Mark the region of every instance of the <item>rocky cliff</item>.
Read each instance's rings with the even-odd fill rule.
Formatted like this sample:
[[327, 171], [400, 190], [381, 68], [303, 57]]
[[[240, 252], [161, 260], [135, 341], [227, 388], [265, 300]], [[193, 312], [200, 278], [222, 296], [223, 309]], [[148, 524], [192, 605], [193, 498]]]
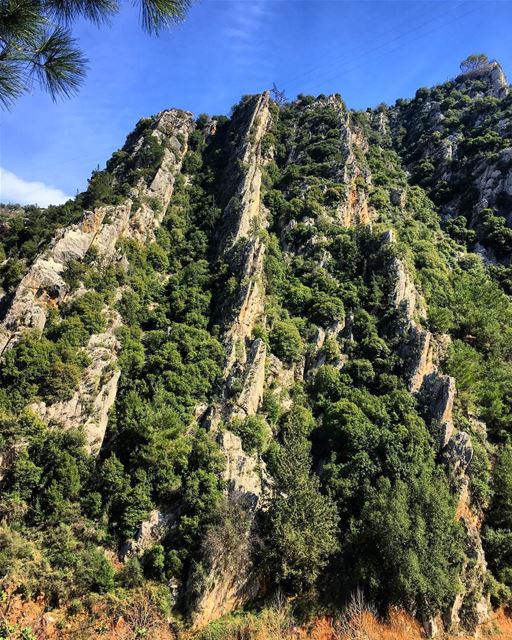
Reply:
[[[82, 219], [63, 227], [24, 267], [15, 287], [5, 275], [1, 340], [2, 508], [13, 568], [18, 560], [17, 534], [37, 550], [31, 575], [36, 582], [50, 565], [55, 598], [69, 598], [63, 583], [102, 594], [119, 586], [135, 594], [142, 584], [158, 584], [173, 610], [197, 630], [225, 614], [282, 593], [302, 604], [322, 601], [334, 609], [357, 587], [380, 608], [404, 607], [419, 618], [431, 636], [449, 632], [474, 633], [492, 617], [491, 599], [506, 603], [510, 589], [504, 541], [512, 524], [501, 512], [511, 481], [504, 470], [508, 452], [512, 304], [507, 295], [511, 121], [510, 92], [500, 65], [492, 62], [435, 89], [420, 89], [413, 100], [364, 112], [349, 111], [339, 95], [308, 97], [278, 107], [267, 92], [243, 98], [229, 117], [198, 117], [174, 108], [142, 121], [75, 202]], [[29, 589], [14, 570], [10, 576], [14, 589]]]

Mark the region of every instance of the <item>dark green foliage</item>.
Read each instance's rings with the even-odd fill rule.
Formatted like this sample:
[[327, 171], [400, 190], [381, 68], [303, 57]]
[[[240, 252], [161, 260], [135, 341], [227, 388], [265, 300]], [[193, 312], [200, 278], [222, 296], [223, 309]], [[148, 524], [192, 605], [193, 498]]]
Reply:
[[[54, 100], [59, 96], [69, 97], [76, 92], [85, 75], [87, 61], [71, 34], [71, 30], [58, 25], [63, 24], [69, 25], [80, 18], [99, 24], [120, 11], [119, 3], [100, 0], [75, 3], [65, 3], [54, 0], [41, 4], [35, 1], [20, 3], [9, 0], [0, 4], [0, 102], [4, 107], [9, 106], [18, 98], [31, 89], [34, 77], [42, 89], [48, 92]], [[149, 33], [156, 33], [182, 19], [189, 6], [188, 0], [145, 0], [141, 5], [141, 26]]]
[[351, 557], [361, 548], [368, 549], [368, 554], [358, 554], [352, 576], [353, 584], [364, 584], [372, 596], [380, 602], [388, 603], [395, 602], [407, 607], [414, 601], [423, 611], [432, 613], [449, 605], [458, 589], [458, 567], [462, 557], [461, 543], [463, 531], [453, 522], [454, 506], [443, 473], [432, 474], [418, 467], [416, 479], [406, 482], [399, 480], [394, 483], [387, 478], [380, 478], [371, 490], [368, 486], [359, 521], [353, 524], [347, 538], [345, 549], [345, 565], [352, 565]]
[[68, 351], [62, 342], [55, 343], [45, 338], [39, 338], [33, 335], [29, 335], [11, 349], [6, 354], [0, 373], [2, 388], [0, 399], [2, 406], [7, 406], [20, 410], [25, 404], [39, 396], [46, 396], [52, 401], [67, 399], [71, 396], [77, 386], [83, 363], [73, 352]]
[[96, 292], [90, 291], [75, 299], [63, 307], [63, 315], [65, 319], [74, 316], [79, 318], [87, 334], [100, 333], [106, 328], [106, 322], [104, 317], [101, 312], [104, 305], [104, 300], [102, 296]]
[[505, 599], [510, 601], [512, 597], [512, 575], [510, 569], [512, 559], [512, 447], [508, 443], [499, 452], [493, 471], [493, 484], [494, 494], [492, 506], [488, 521], [488, 525], [485, 531], [485, 543], [487, 556], [493, 571], [499, 582], [505, 586]]
[[269, 339], [271, 347], [274, 353], [287, 364], [291, 364], [300, 357], [302, 348], [302, 342], [300, 334], [295, 324], [290, 321], [280, 321], [275, 323], [271, 331]]
[[329, 498], [321, 492], [320, 483], [317, 477], [311, 470], [310, 444], [308, 436], [314, 423], [310, 412], [301, 407], [295, 407], [286, 418], [282, 427], [281, 444], [274, 463], [275, 495], [269, 510], [264, 516], [263, 527], [267, 547], [266, 560], [272, 579], [283, 588], [293, 593], [299, 593], [312, 588], [337, 546], [336, 539], [337, 516], [335, 506]]
[[89, 180], [88, 188], [83, 198], [83, 206], [88, 209], [92, 209], [103, 204], [112, 204], [115, 200], [113, 177], [108, 171], [95, 170]]
[[103, 550], [92, 547], [83, 551], [79, 559], [79, 565], [77, 569], [77, 587], [84, 593], [93, 592], [100, 593], [104, 593], [113, 589], [114, 585], [114, 569], [111, 563], [107, 559]]
[[247, 452], [260, 454], [264, 452], [267, 446], [270, 434], [269, 428], [264, 419], [260, 416], [248, 416], [244, 419], [233, 419], [229, 426], [230, 430], [241, 438], [243, 447]]

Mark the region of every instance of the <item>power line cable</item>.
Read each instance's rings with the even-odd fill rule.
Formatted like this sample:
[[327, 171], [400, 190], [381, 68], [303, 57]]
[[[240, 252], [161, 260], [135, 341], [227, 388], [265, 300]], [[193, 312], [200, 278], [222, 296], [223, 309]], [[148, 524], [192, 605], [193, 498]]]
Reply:
[[[321, 68], [325, 71], [318, 70], [315, 79], [316, 82], [312, 85], [307, 85], [308, 89], [315, 87], [320, 86], [320, 82], [335, 76], [338, 70], [351, 71], [360, 67], [360, 62], [370, 57], [374, 54], [384, 50], [391, 45], [405, 39], [406, 41], [413, 35], [413, 41], [430, 34], [458, 20], [475, 11], [477, 7], [472, 7], [467, 11], [454, 17], [452, 20], [443, 19], [442, 23], [438, 24], [439, 15], [433, 20], [429, 20], [409, 30], [383, 42], [370, 49], [366, 49], [356, 56], [352, 56], [339, 60], [328, 68], [324, 64]], [[424, 28], [434, 22], [433, 28], [426, 31], [422, 31]], [[290, 78], [287, 82], [281, 83], [289, 86], [291, 82]], [[300, 80], [303, 76], [299, 75], [295, 77]], [[308, 72], [304, 77], [310, 73]], [[358, 63], [354, 65], [354, 62]]]

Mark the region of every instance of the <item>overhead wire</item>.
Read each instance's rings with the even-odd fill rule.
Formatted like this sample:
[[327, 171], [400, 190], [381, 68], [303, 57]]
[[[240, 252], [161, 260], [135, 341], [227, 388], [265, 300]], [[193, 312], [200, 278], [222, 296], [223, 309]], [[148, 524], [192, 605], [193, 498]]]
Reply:
[[[455, 15], [451, 20], [443, 17], [439, 23], [439, 13], [434, 19], [425, 21], [411, 29], [405, 32], [385, 40], [355, 56], [351, 55], [336, 61], [334, 65], [318, 67], [314, 84], [306, 83], [303, 89], [309, 91], [313, 88], [317, 87], [327, 80], [336, 76], [339, 71], [353, 71], [361, 67], [361, 63], [375, 54], [386, 50], [393, 51], [398, 48], [389, 49], [390, 45], [402, 41], [408, 42], [418, 40], [451, 24], [474, 12], [478, 8], [473, 6], [463, 13]], [[299, 74], [294, 77], [296, 83], [308, 76], [311, 72], [309, 71], [302, 76]], [[291, 79], [280, 82], [288, 87], [292, 82]], [[433, 25], [433, 28], [424, 30], [428, 25]], [[463, 6], [469, 4], [463, 2]]]
[[[323, 68], [332, 61], [332, 54], [324, 56], [324, 60], [319, 60], [311, 67], [307, 71], [302, 70], [301, 72], [290, 77], [288, 77], [287, 82], [292, 83], [303, 80], [308, 76], [312, 74], [317, 74], [319, 68]], [[406, 20], [396, 24], [387, 21], [387, 28], [381, 31], [376, 35], [372, 37], [372, 42], [385, 38], [389, 35], [394, 34], [396, 30], [409, 25], [412, 16], [409, 16]], [[347, 59], [350, 60], [353, 56], [353, 45], [351, 44], [344, 49], [338, 50], [338, 54], [336, 63], [345, 63]], [[431, 15], [431, 12], [426, 12], [420, 17], [426, 17], [427, 15]], [[368, 40], [364, 46], [370, 46], [370, 42]]]

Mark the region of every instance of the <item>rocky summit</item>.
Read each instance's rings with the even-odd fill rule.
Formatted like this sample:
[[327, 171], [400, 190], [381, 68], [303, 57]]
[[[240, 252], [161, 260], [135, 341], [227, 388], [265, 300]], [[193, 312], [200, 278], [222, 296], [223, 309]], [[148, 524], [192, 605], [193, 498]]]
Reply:
[[[94, 171], [86, 191], [62, 206], [0, 208], [1, 269], [0, 380], [0, 554], [3, 626], [20, 630], [28, 605], [42, 602], [43, 638], [292, 638], [296, 627], [327, 612], [335, 638], [351, 638], [347, 610], [385, 618], [398, 610], [414, 618], [430, 638], [452, 633], [475, 637], [492, 626], [496, 610], [512, 602], [512, 93], [498, 62], [483, 60], [454, 79], [390, 106], [358, 111], [348, 109], [339, 94], [275, 102], [268, 92], [242, 98], [229, 116], [198, 116], [175, 108], [141, 120], [103, 170]], [[237, 635], [250, 616], [256, 631]]]

